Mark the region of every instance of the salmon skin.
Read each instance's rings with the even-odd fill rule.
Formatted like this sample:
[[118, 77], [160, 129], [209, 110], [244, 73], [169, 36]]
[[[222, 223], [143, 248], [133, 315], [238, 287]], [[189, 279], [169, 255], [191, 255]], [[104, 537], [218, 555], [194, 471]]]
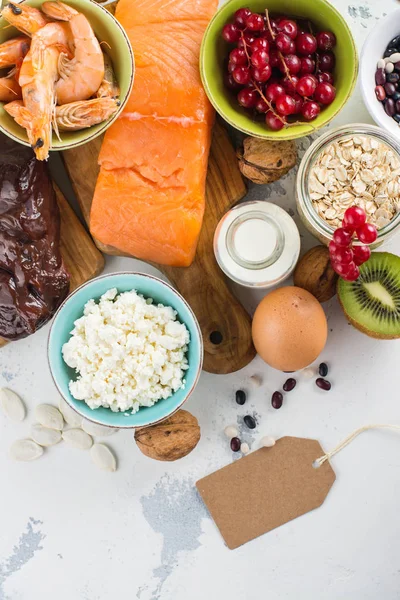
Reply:
[[189, 266], [193, 261], [202, 224], [205, 204], [205, 186], [214, 112], [201, 85], [199, 70], [199, 54], [202, 37], [209, 21], [217, 7], [217, 0], [119, 0], [115, 15], [127, 33], [134, 49], [136, 70], [134, 89], [123, 113], [107, 132], [99, 156], [100, 171], [91, 208], [90, 231], [98, 241], [141, 259], [172, 266]]

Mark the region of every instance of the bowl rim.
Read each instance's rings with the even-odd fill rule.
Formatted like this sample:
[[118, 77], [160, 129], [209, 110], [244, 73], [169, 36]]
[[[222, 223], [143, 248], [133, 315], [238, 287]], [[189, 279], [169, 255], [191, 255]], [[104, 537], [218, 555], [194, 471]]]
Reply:
[[[135, 66], [135, 60], [132, 46], [126, 32], [122, 26], [112, 13], [107, 10], [103, 5], [93, 0], [81, 0], [81, 1], [90, 3], [103, 11], [118, 28], [123, 35], [131, 58], [131, 68], [129, 85], [125, 97], [121, 102], [116, 112], [111, 118], [104, 122], [102, 126], [95, 132], [83, 140], [66, 142], [63, 144], [49, 149], [50, 152], [60, 152], [81, 146], [93, 140], [105, 132], [120, 116], [128, 101], [132, 92], [135, 76], [136, 67]], [[27, 147], [31, 147], [29, 143], [16, 136], [3, 126], [0, 121], [0, 131], [13, 140]], [[19, 5], [28, 2], [30, 0], [20, 0]], [[89, 133], [91, 128], [87, 128]]]
[[[172, 285], [153, 275], [138, 271], [115, 271], [115, 272], [104, 274], [89, 280], [82, 284], [69, 294], [59, 307], [53, 316], [47, 339], [47, 361], [52, 380], [60, 395], [70, 408], [81, 417], [96, 424], [116, 429], [136, 429], [150, 427], [162, 422], [169, 418], [177, 412], [189, 398], [196, 388], [200, 378], [202, 370], [204, 358], [204, 346], [202, 332], [197, 318], [189, 304], [185, 299]], [[155, 420], [150, 421], [145, 425], [136, 426], [132, 425], [107, 425], [78, 411], [75, 405], [72, 405], [58, 385], [52, 367], [50, 357], [50, 341], [54, 325], [61, 312], [68, 301], [78, 292], [92, 283], [96, 281], [124, 275], [128, 275], [141, 276], [155, 281], [159, 284], [168, 288], [181, 300], [188, 310], [193, 320], [193, 323], [198, 333], [200, 358], [195, 379], [190, 389], [186, 391], [183, 399], [178, 406], [166, 416]], [[92, 412], [95, 413], [95, 408]]]
[[385, 29], [386, 22], [397, 17], [400, 21], [400, 8], [398, 8], [390, 12], [383, 18], [378, 21], [368, 34], [363, 44], [360, 54], [360, 85], [362, 98], [370, 116], [376, 124], [384, 129], [392, 135], [397, 137], [395, 133], [387, 126], [387, 122], [384, 116], [387, 116], [382, 106], [380, 106], [382, 115], [374, 110], [372, 102], [375, 100], [376, 104], [379, 106], [379, 101], [377, 101], [374, 91], [375, 82], [371, 81], [371, 94], [367, 93], [367, 87], [364, 75], [365, 55], [375, 39], [381, 31]]
[[[341, 111], [347, 103], [354, 91], [358, 78], [360, 60], [359, 55], [355, 41], [349, 25], [341, 13], [327, 0], [318, 0], [330, 10], [334, 12], [342, 23], [349, 35], [355, 58], [352, 75], [351, 84], [341, 105], [328, 119], [316, 127], [309, 123], [305, 122], [301, 122], [302, 126], [308, 126], [308, 130], [301, 133], [295, 133], [295, 129], [297, 125], [287, 127], [279, 131], [280, 136], [275, 135], [267, 130], [265, 134], [257, 133], [245, 127], [240, 126], [231, 119], [226, 116], [219, 108], [218, 103], [214, 98], [210, 91], [207, 79], [205, 75], [205, 52], [209, 34], [216, 20], [222, 11], [237, 0], [229, 0], [221, 6], [220, 6], [209, 23], [203, 37], [200, 50], [200, 72], [202, 83], [208, 98], [214, 108], [223, 119], [231, 126], [237, 130], [248, 135], [259, 139], [276, 140], [281, 141], [298, 139], [312, 134], [329, 124]], [[288, 131], [286, 135], [281, 135], [284, 130]]]

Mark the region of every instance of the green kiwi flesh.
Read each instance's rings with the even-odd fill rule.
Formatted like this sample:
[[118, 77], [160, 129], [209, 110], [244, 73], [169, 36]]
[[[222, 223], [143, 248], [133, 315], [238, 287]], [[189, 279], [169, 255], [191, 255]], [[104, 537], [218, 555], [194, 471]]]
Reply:
[[382, 252], [373, 252], [369, 260], [360, 267], [360, 277], [354, 282], [347, 282], [340, 278], [338, 284], [338, 297], [345, 314], [351, 324], [364, 333], [372, 337], [382, 339], [391, 339], [400, 338], [400, 257], [390, 253]]

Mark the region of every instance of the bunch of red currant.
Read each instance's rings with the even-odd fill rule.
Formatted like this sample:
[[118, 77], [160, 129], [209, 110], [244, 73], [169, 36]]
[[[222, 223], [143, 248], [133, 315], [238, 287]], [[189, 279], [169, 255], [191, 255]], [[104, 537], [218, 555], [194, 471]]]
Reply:
[[[377, 228], [373, 225], [366, 222], [366, 214], [359, 206], [353, 206], [346, 210], [342, 224], [342, 227], [337, 229], [333, 235], [333, 240], [329, 243], [329, 248], [332, 266], [337, 274], [347, 281], [355, 281], [360, 276], [359, 266], [369, 260], [371, 254], [371, 250], [367, 244], [371, 244], [377, 240]], [[356, 237], [363, 245], [353, 245]]]
[[241, 7], [234, 15], [234, 22], [224, 25], [221, 35], [225, 41], [236, 46], [229, 54], [228, 69], [225, 80], [227, 87], [235, 92], [240, 105], [264, 115], [266, 123], [271, 130], [279, 130], [288, 124], [288, 117], [296, 115], [310, 122], [318, 116], [322, 107], [331, 104], [335, 98], [336, 94], [332, 72], [335, 66], [335, 56], [332, 50], [336, 44], [336, 37], [332, 32], [323, 31], [313, 35], [310, 31], [310, 23], [283, 17], [269, 18], [268, 10], [264, 16]]

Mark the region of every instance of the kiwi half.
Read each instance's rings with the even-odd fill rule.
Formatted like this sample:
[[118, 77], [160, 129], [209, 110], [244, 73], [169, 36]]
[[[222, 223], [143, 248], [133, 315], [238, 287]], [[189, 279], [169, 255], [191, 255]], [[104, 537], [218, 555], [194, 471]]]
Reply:
[[353, 326], [371, 337], [382, 339], [391, 339], [400, 338], [400, 257], [390, 253], [382, 252], [373, 252], [368, 262], [360, 267], [360, 277], [354, 282], [347, 282], [340, 278], [338, 284], [338, 295], [340, 303], [346, 316]]

